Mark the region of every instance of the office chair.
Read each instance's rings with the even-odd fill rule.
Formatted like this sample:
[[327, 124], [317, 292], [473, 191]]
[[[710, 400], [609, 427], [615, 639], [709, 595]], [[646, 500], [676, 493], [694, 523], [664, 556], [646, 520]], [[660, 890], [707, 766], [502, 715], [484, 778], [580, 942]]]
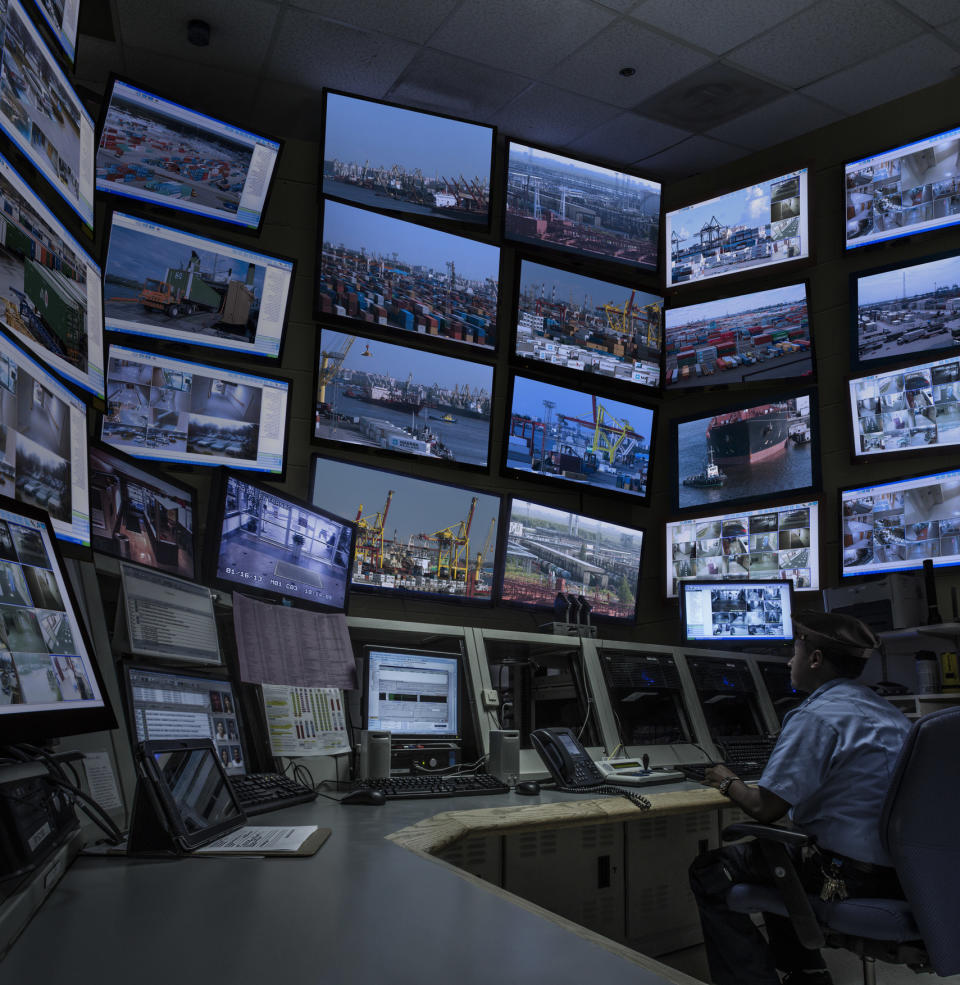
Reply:
[[880, 819], [881, 842], [891, 856], [907, 900], [849, 899], [824, 902], [803, 888], [786, 848], [812, 844], [812, 838], [800, 832], [757, 823], [740, 823], [727, 826], [722, 835], [726, 841], [752, 834], [761, 841], [761, 850], [775, 877], [774, 887], [741, 883], [732, 887], [726, 904], [741, 913], [769, 912], [790, 918], [802, 943], [808, 948], [832, 947], [849, 949], [861, 958], [864, 985], [876, 985], [876, 959], [946, 976], [960, 973], [960, 897], [955, 880], [960, 861], [960, 708], [948, 708], [923, 717], [914, 724], [900, 754]]

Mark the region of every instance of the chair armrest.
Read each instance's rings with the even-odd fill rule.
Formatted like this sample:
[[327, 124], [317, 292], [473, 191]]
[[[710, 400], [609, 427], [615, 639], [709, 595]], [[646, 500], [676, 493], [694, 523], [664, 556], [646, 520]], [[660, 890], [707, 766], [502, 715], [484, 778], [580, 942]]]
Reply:
[[790, 846], [803, 847], [813, 844], [815, 839], [811, 836], [802, 832], [773, 825], [768, 825], [757, 822], [737, 822], [724, 828], [721, 836], [724, 841], [728, 841], [742, 837], [753, 836], [764, 841], [768, 841]]

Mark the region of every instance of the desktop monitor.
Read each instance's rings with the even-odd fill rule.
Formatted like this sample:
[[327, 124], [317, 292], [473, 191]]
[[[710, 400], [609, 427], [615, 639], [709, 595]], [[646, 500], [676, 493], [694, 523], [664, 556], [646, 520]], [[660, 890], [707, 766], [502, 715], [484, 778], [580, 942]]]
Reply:
[[79, 0], [34, 0], [37, 9], [42, 16], [53, 36], [62, 49], [67, 62], [72, 66], [75, 60], [79, 18]]
[[261, 228], [268, 195], [281, 147], [280, 142], [211, 117], [114, 78], [109, 93], [96, 156], [96, 190], [257, 230]]
[[755, 273], [786, 263], [808, 259], [812, 252], [809, 225], [810, 210], [807, 168], [803, 168], [666, 213], [665, 240], [670, 257], [665, 270], [667, 288], [742, 273]]
[[680, 584], [681, 614], [684, 641], [725, 642], [729, 641], [766, 643], [778, 641], [792, 641], [792, 582], [783, 580], [767, 581], [745, 581], [728, 581], [718, 585], [716, 581], [687, 581]]
[[799, 705], [805, 698], [805, 694], [797, 690], [792, 684], [790, 667], [787, 661], [763, 660], [758, 660], [757, 664], [760, 674], [778, 720], [781, 724], [786, 713]]
[[756, 685], [746, 661], [740, 659], [686, 654], [686, 660], [710, 735], [723, 756], [723, 747], [728, 739], [765, 736], [768, 732], [759, 703]]
[[227, 472], [221, 476], [218, 491], [210, 500], [210, 514], [207, 525], [207, 579], [229, 591], [238, 591], [300, 603], [325, 611], [346, 612], [357, 530], [355, 523], [326, 510], [308, 504], [276, 489], [253, 483], [246, 476]]
[[490, 183], [496, 129], [435, 113], [428, 113], [357, 96], [326, 90], [324, 96], [324, 132], [322, 152], [322, 194], [354, 203], [429, 218], [467, 223], [487, 228], [490, 223]]
[[324, 328], [318, 335], [316, 363], [316, 402], [313, 438], [321, 442], [332, 442], [432, 460], [486, 468], [489, 458], [494, 367], [416, 348], [340, 333]]
[[224, 465], [283, 476], [285, 469], [285, 451], [290, 408], [290, 381], [110, 345], [108, 357], [106, 412], [101, 422], [101, 440], [136, 457], [162, 462], [214, 466]]
[[199, 236], [115, 211], [111, 219], [110, 239], [104, 275], [104, 314], [107, 330], [271, 359], [279, 360], [294, 274], [294, 261]]
[[658, 262], [661, 198], [661, 184], [656, 181], [514, 141], [508, 141], [504, 229], [504, 238], [590, 258], [625, 264], [642, 269], [657, 270]]
[[519, 359], [582, 378], [587, 375], [648, 387], [659, 387], [663, 337], [663, 297], [608, 280], [603, 280], [521, 258], [516, 278], [517, 292], [513, 353]]
[[77, 602], [74, 597], [46, 512], [0, 495], [0, 743], [40, 740], [114, 728], [116, 723]]

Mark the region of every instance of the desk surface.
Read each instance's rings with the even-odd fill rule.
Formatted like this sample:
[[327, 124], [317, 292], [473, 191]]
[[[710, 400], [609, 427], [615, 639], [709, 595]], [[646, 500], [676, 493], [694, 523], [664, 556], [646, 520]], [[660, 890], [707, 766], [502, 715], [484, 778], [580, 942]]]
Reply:
[[[334, 830], [317, 855], [307, 859], [186, 858], [167, 860], [78, 858], [0, 965], [0, 980], [23, 983], [93, 981], [107, 985], [221, 985], [260, 985], [268, 980], [299, 985], [407, 985], [515, 983], [560, 985], [598, 981], [611, 985], [661, 985], [696, 981], [636, 952], [571, 925], [424, 854], [463, 835], [646, 817], [624, 800], [591, 800], [546, 790], [536, 799], [515, 795], [390, 802], [383, 807], [343, 806], [321, 797], [316, 803], [254, 818], [261, 825], [314, 823]], [[710, 790], [674, 788], [651, 797], [656, 811], [706, 810], [729, 803]]]

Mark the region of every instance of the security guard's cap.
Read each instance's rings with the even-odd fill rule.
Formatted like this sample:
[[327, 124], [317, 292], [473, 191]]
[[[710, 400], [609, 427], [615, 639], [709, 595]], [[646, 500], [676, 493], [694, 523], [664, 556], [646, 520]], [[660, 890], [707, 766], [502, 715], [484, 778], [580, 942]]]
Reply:
[[821, 648], [828, 654], [832, 653], [851, 658], [866, 660], [872, 650], [879, 646], [879, 640], [863, 622], [852, 616], [839, 613], [826, 613], [807, 610], [795, 613], [792, 620], [795, 636], [803, 638], [811, 650]]

